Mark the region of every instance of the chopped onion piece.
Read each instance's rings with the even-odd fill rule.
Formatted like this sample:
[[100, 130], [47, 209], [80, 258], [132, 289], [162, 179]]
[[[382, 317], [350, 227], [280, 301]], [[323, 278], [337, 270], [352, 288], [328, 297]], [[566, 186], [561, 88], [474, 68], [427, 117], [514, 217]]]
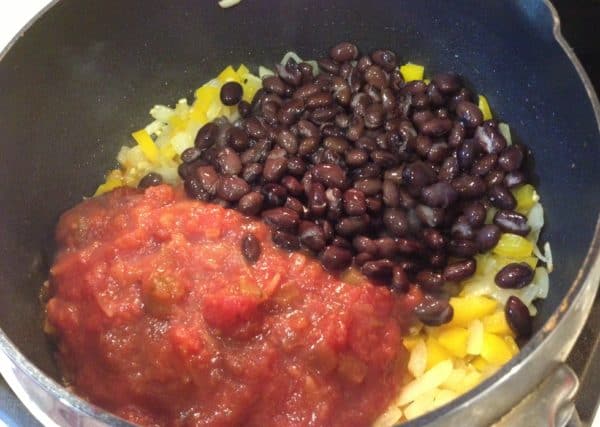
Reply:
[[240, 3], [242, 1], [240, 0], [220, 0], [218, 3], [218, 5], [222, 8], [229, 8], [234, 6]]
[[287, 64], [290, 58], [294, 60], [297, 63], [303, 62], [303, 61], [295, 52], [291, 51], [288, 51], [283, 57], [280, 63], [283, 65]]
[[501, 134], [503, 135], [507, 142], [507, 145], [512, 145], [512, 139], [509, 125], [505, 123], [499, 123], [498, 127]]
[[273, 71], [263, 66], [259, 66], [258, 72], [259, 76], [261, 79], [267, 76], [270, 76], [275, 74]]

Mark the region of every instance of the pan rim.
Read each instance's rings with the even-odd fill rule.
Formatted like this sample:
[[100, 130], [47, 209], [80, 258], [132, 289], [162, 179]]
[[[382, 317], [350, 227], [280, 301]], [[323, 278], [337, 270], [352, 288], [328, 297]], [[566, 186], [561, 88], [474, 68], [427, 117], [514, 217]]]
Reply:
[[[576, 276], [557, 309], [516, 356], [493, 375], [473, 389], [453, 401], [449, 404], [428, 413], [404, 425], [408, 426], [425, 425], [443, 416], [460, 410], [480, 399], [491, 385], [505, 379], [507, 374], [522, 371], [535, 354], [542, 352], [562, 319], [574, 313], [576, 304], [584, 305], [583, 315], [578, 316], [574, 331], [579, 335], [587, 318], [600, 284], [600, 216], [598, 217], [590, 246]], [[0, 363], [0, 372], [6, 377], [5, 372], [15, 367], [24, 373], [47, 393], [58, 399], [64, 405], [107, 424], [118, 426], [132, 426], [134, 425], [85, 400], [70, 391], [43, 372], [23, 355], [0, 327], [0, 350], [14, 365], [6, 366]], [[586, 91], [592, 107], [600, 136], [600, 101], [586, 72], [562, 33], [560, 19], [556, 10], [550, 0], [542, 0], [543, 4], [547, 7], [552, 18], [552, 31], [555, 40], [562, 49], [574, 67]], [[0, 62], [19, 39], [49, 10], [58, 4], [61, 0], [52, 0], [28, 22], [8, 44], [0, 54]], [[36, 418], [44, 416], [46, 424], [49, 420], [28, 397], [17, 392], [19, 398]], [[13, 390], [18, 387], [7, 380]], [[583, 301], [585, 287], [587, 301]]]

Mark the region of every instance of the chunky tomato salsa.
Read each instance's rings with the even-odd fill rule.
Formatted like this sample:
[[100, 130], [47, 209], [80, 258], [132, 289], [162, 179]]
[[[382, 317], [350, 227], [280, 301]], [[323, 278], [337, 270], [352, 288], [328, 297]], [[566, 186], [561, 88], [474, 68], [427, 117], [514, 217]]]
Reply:
[[[81, 203], [61, 217], [56, 234], [59, 249], [50, 276], [46, 319], [56, 338], [59, 359], [69, 385], [87, 399], [131, 421], [144, 425], [187, 426], [369, 426], [398, 393], [407, 358], [400, 337], [416, 295], [399, 296], [361, 279], [348, 284], [326, 272], [316, 260], [302, 254], [286, 252], [273, 246], [267, 225], [230, 210], [186, 198], [181, 190], [162, 184], [145, 190], [123, 189]], [[256, 260], [244, 255], [243, 240], [250, 234], [261, 249]]]

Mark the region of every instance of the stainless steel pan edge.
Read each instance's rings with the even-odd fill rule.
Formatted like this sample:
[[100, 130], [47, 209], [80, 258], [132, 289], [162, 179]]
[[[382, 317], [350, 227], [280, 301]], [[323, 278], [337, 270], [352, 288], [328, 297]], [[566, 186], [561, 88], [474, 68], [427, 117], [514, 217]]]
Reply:
[[[520, 401], [557, 366], [565, 360], [582, 328], [588, 315], [598, 289], [600, 280], [600, 222], [598, 220], [590, 247], [578, 274], [558, 309], [523, 349], [520, 354], [498, 372], [480, 385], [451, 404], [425, 415], [409, 424], [416, 426], [483, 426], [493, 423]], [[23, 356], [2, 330], [0, 330], [0, 372], [24, 404], [41, 423], [47, 426], [100, 426], [104, 425], [127, 426], [131, 425], [74, 395], [47, 376]], [[552, 28], [554, 37], [576, 69], [589, 97], [600, 132], [600, 104], [588, 77], [561, 33], [558, 15], [549, 0], [543, 0], [553, 19]], [[21, 33], [31, 26], [44, 12], [60, 1], [55, 0], [28, 23]], [[9, 45], [1, 57], [20, 36], [19, 34]], [[529, 425], [536, 425], [532, 419]]]

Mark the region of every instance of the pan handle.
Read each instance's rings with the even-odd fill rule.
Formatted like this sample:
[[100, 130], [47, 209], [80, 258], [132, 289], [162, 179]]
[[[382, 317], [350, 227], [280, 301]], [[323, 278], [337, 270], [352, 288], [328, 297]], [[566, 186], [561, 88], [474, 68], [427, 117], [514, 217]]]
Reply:
[[558, 365], [540, 385], [492, 427], [512, 427], [516, 426], [539, 427], [582, 427], [582, 423], [578, 417], [573, 399], [579, 387], [579, 379], [573, 370], [567, 365], [563, 363]]

